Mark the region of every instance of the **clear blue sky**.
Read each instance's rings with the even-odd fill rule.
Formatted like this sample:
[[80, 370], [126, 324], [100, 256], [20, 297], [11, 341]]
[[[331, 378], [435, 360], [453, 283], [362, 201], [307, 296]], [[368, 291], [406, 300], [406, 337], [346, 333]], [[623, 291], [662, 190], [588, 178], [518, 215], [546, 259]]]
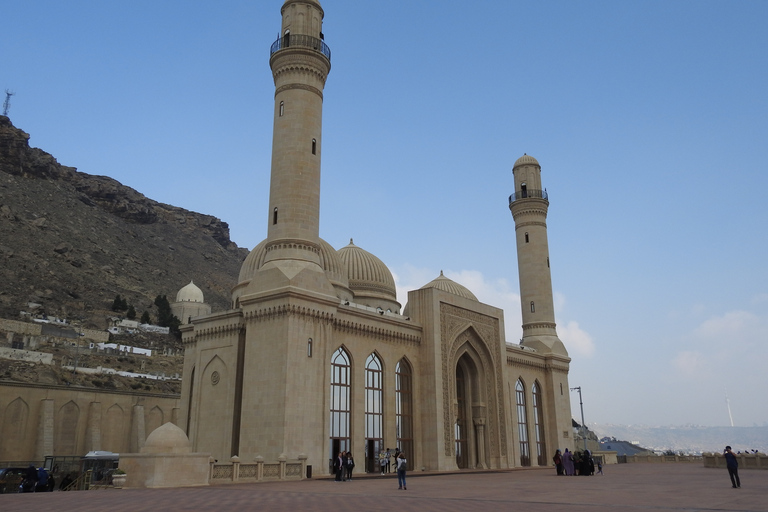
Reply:
[[[736, 426], [768, 425], [768, 236], [768, 171], [768, 1], [446, 1], [383, 2], [324, 0], [326, 41], [332, 49], [332, 70], [325, 88], [321, 235], [336, 248], [354, 242], [380, 257], [396, 275], [401, 294], [433, 279], [441, 272], [470, 288], [484, 302], [504, 308], [508, 342], [521, 338], [516, 254], [507, 196], [513, 192], [512, 163], [525, 152], [538, 158], [550, 197], [549, 237], [558, 330], [572, 357], [570, 385], [583, 387], [586, 422], [727, 425], [726, 385]], [[7, 1], [0, 12], [0, 88], [15, 90], [9, 117], [31, 135], [30, 143], [83, 172], [110, 176], [158, 201], [217, 216], [230, 224], [233, 241], [251, 249], [266, 235], [274, 85], [268, 65], [269, 48], [279, 32], [281, 1]], [[578, 396], [573, 394], [574, 416], [578, 418]]]

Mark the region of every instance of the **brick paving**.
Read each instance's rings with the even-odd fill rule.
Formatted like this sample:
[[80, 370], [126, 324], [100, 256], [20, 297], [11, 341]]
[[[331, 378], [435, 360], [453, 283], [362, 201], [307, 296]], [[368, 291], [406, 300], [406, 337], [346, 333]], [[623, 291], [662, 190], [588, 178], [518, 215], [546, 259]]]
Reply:
[[764, 511], [768, 508], [768, 470], [740, 470], [742, 489], [732, 489], [726, 470], [705, 468], [698, 464], [627, 464], [606, 466], [604, 476], [582, 477], [556, 477], [553, 469], [530, 469], [488, 473], [467, 472], [440, 475], [412, 473], [407, 476], [408, 490], [398, 491], [396, 475], [359, 477], [351, 482], [337, 483], [325, 478], [293, 482], [218, 485], [209, 487], [141, 490], [133, 489], [27, 494], [8, 494], [0, 496], [0, 510], [38, 510], [61, 511], [98, 510], [103, 512], [186, 511], [213, 511], [248, 510], [291, 511], [304, 510], [337, 512], [402, 511], [479, 511], [514, 510], [530, 512], [641, 511]]

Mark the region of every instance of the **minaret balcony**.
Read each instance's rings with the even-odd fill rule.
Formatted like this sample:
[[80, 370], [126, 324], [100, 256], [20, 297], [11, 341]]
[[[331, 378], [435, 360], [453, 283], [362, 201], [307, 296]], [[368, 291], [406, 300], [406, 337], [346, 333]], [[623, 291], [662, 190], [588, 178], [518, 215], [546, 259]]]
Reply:
[[523, 199], [533, 198], [546, 200], [548, 203], [548, 195], [546, 190], [527, 189], [515, 192], [509, 198], [509, 203], [511, 206], [513, 202]]
[[331, 51], [328, 45], [322, 40], [308, 35], [298, 34], [289, 34], [279, 38], [271, 45], [270, 56], [281, 50], [289, 48], [301, 48], [314, 50], [322, 54], [330, 61], [331, 57]]

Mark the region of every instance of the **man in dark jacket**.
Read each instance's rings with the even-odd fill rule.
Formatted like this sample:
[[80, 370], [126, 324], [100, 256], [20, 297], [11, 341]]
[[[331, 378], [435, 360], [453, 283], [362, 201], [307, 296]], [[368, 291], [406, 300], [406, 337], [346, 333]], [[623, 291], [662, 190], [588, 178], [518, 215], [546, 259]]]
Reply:
[[738, 474], [738, 463], [736, 458], [731, 449], [731, 446], [726, 446], [724, 454], [726, 461], [727, 468], [729, 473], [733, 488], [740, 488], [740, 480]]

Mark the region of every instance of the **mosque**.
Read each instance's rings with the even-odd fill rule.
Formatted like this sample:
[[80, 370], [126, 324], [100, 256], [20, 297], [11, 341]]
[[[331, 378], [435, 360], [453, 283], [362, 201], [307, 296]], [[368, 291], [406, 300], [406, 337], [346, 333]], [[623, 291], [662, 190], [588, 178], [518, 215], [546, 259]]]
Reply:
[[[194, 316], [181, 328], [185, 351], [180, 425], [188, 435], [194, 452], [208, 452], [222, 462], [237, 454], [241, 461], [306, 458], [320, 475], [329, 473], [329, 462], [340, 450], [353, 451], [359, 471], [377, 471], [377, 454], [385, 448], [405, 451], [410, 468], [434, 471], [549, 465], [556, 449], [573, 448], [568, 379], [570, 357], [556, 333], [548, 248], [546, 219], [549, 201], [541, 182], [541, 169], [536, 159], [525, 154], [513, 164], [514, 191], [508, 202], [515, 225], [523, 324], [520, 344], [505, 341], [503, 310], [480, 302], [469, 289], [441, 274], [421, 288], [408, 292], [406, 305], [398, 304], [393, 276], [383, 261], [352, 242], [337, 251], [319, 236], [323, 90], [331, 67], [331, 53], [322, 33], [323, 10], [318, 0], [286, 0], [281, 9], [281, 34], [271, 47], [270, 64], [275, 84], [273, 138], [267, 236], [245, 259], [232, 294], [231, 310]], [[191, 307], [204, 300], [190, 288], [176, 298]]]

